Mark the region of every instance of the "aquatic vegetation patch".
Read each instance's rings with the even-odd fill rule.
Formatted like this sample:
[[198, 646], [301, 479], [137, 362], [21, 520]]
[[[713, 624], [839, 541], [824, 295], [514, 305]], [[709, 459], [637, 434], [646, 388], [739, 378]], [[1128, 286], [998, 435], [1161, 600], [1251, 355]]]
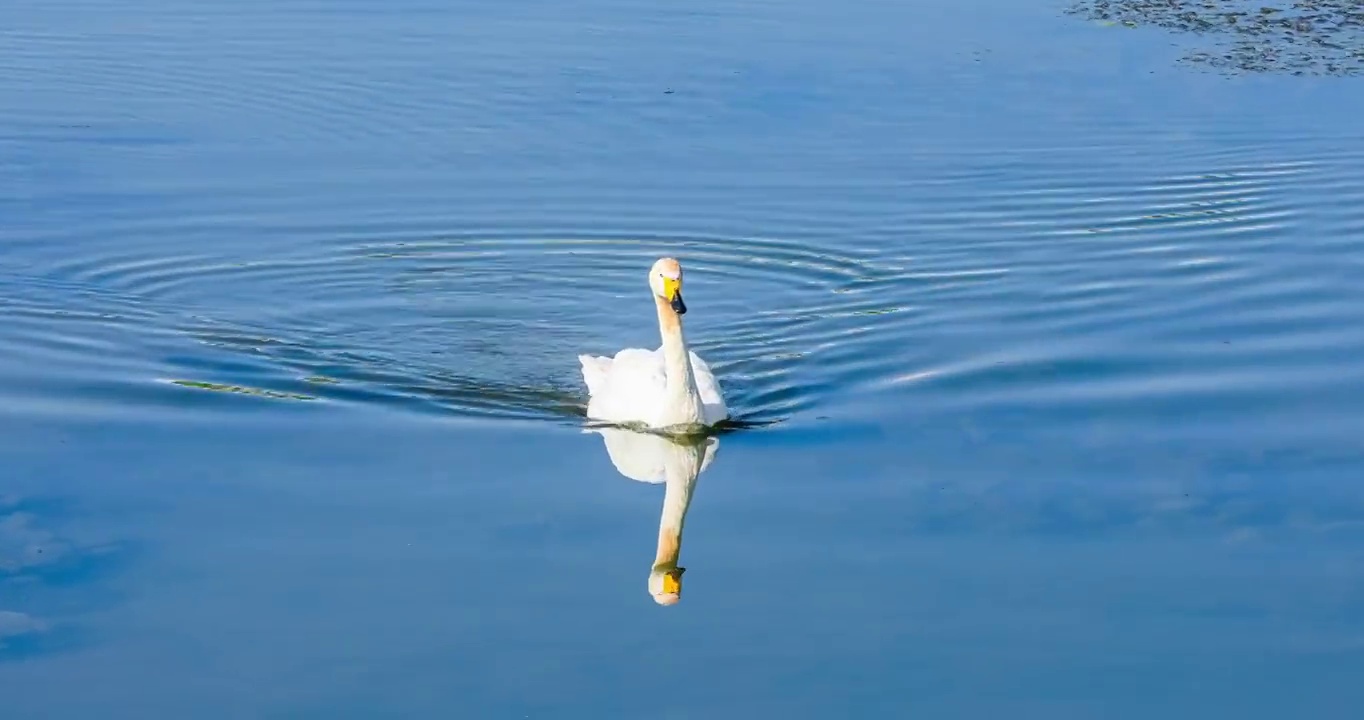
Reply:
[[183, 387], [216, 392], [252, 396], [264, 398], [309, 401], [317, 399], [316, 397], [299, 393], [284, 392], [262, 388], [245, 386], [233, 384], [217, 383], [179, 379], [172, 379], [170, 383]]
[[1186, 62], [1212, 67], [1227, 73], [1289, 73], [1297, 75], [1364, 75], [1364, 4], [1356, 0], [1303, 0], [1291, 3], [1247, 2], [1243, 0], [1085, 0], [1075, 4], [1066, 12], [1098, 22], [1134, 28], [1155, 27], [1178, 33], [1192, 33], [1210, 42], [1209, 46], [1192, 50], [1183, 57]]

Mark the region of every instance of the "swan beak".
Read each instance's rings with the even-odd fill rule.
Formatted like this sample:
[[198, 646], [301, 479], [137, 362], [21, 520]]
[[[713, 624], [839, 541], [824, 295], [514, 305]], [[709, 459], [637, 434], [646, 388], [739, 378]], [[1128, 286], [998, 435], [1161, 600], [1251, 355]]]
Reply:
[[686, 313], [686, 307], [681, 295], [681, 279], [664, 277], [663, 280], [663, 286], [664, 298], [669, 301], [671, 309], [676, 313], [680, 315]]

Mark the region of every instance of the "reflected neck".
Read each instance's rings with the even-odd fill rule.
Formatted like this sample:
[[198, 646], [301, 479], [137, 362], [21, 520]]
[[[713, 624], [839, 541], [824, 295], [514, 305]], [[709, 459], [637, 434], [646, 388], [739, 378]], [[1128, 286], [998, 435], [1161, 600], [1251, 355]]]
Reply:
[[700, 468], [700, 457], [691, 462], [677, 463], [665, 467], [665, 493], [659, 527], [658, 542], [653, 570], [666, 571], [676, 568], [678, 560], [685, 517], [690, 504]]

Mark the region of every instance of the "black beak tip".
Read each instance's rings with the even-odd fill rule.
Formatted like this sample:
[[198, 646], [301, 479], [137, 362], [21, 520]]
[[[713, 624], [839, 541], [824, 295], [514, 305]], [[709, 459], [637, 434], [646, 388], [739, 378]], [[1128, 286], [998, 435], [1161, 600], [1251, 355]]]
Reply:
[[678, 294], [671, 300], [671, 308], [679, 315], [686, 314], [686, 306], [680, 294]]

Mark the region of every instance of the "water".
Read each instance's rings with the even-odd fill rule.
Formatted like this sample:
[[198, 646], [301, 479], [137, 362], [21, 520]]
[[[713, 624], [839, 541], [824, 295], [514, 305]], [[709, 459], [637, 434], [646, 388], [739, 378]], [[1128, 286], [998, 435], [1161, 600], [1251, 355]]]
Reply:
[[[0, 7], [0, 690], [6, 718], [163, 717], [975, 717], [1003, 713], [1027, 717], [1353, 717], [1364, 663], [1364, 450], [1364, 283], [1364, 89], [1355, 78], [1190, 66], [1201, 39], [1085, 21], [1061, 3], [697, 3], [675, 8], [628, 0], [551, 3], [57, 1]], [[686, 265], [689, 338], [717, 371], [741, 428], [712, 439], [704, 472], [688, 477], [687, 452], [584, 431], [577, 355], [657, 343], [644, 272], [663, 253]], [[681, 602], [662, 608], [650, 598], [653, 566], [683, 509]]]

